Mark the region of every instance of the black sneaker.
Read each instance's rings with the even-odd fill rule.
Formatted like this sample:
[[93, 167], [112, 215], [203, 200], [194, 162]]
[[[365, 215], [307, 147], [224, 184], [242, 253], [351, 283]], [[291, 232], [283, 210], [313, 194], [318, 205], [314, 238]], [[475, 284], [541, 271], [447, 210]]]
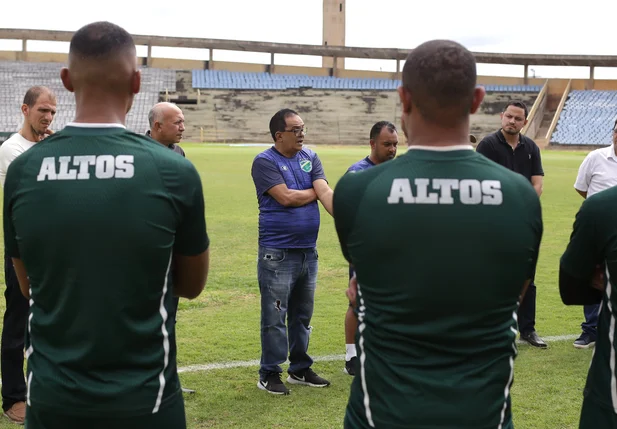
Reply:
[[264, 390], [272, 394], [283, 395], [288, 395], [290, 392], [286, 387], [282, 381], [280, 373], [270, 373], [262, 380], [261, 378], [258, 382], [257, 385], [259, 389]]
[[579, 337], [579, 338], [575, 340], [573, 344], [575, 348], [583, 349], [587, 349], [592, 347], [595, 345], [596, 339], [587, 333], [582, 333]]
[[347, 362], [346, 360], [344, 372], [349, 375], [351, 376], [355, 376], [358, 363], [358, 359], [356, 355], [349, 360]]
[[330, 385], [330, 382], [320, 377], [310, 368], [303, 371], [295, 373], [289, 372], [289, 377], [288, 375], [287, 381], [292, 384], [306, 385], [312, 387], [325, 387]]

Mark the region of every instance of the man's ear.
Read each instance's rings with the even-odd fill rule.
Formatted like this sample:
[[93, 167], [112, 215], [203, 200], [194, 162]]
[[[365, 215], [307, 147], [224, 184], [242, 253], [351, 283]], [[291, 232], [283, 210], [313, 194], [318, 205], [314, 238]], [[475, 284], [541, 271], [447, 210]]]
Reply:
[[133, 94], [138, 94], [140, 90], [141, 80], [141, 70], [136, 70], [132, 78], [131, 86], [131, 90]]
[[[485, 96], [486, 92], [484, 87], [482, 86], [477, 86], [474, 91], [474, 95], [470, 112], [472, 114], [476, 113], [480, 106]], [[500, 117], [503, 118], [503, 112]]]
[[399, 95], [402, 106], [403, 113], [408, 114], [411, 112], [411, 95], [408, 90], [403, 87], [404, 86], [399, 86], [397, 90]]
[[65, 67], [64, 66], [61, 70], [60, 76], [64, 86], [69, 92], [74, 92], [74, 88], [71, 79], [69, 69]]

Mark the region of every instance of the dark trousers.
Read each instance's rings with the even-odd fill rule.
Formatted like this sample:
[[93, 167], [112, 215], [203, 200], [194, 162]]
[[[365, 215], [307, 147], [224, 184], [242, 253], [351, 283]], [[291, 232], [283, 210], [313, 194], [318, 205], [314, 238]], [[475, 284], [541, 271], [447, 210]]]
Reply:
[[174, 313], [171, 315], [174, 319], [175, 322], [177, 322], [177, 316], [179, 304], [179, 297], [173, 297], [173, 309]]
[[4, 412], [18, 402], [25, 401], [26, 397], [26, 386], [24, 374], [24, 354], [25, 332], [29, 308], [29, 301], [22, 295], [14, 268], [10, 257], [7, 257], [5, 252], [5, 278], [6, 288], [5, 293], [6, 309], [4, 315], [0, 352], [2, 387], [2, 405]]
[[536, 298], [536, 286], [532, 280], [518, 309], [518, 320], [519, 332], [522, 334], [528, 334], [535, 331]]
[[584, 309], [585, 322], [582, 323], [581, 326], [583, 332], [589, 334], [594, 340], [597, 335], [597, 326], [599, 315], [600, 304], [595, 304], [593, 305], [586, 305], [583, 307]]

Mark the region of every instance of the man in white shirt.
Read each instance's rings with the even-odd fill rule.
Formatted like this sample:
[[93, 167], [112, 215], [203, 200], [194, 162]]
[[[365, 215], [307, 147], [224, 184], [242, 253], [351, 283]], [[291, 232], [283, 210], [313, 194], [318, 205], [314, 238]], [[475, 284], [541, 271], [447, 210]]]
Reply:
[[[25, 330], [28, 314], [29, 303], [27, 299], [22, 295], [11, 259], [7, 257], [6, 250], [4, 264], [6, 289], [5, 294], [6, 306], [3, 325], [0, 352], [2, 387], [2, 404], [5, 415], [14, 423], [23, 424], [25, 420], [26, 385], [23, 371], [24, 363], [24, 354]], [[24, 119], [23, 125], [19, 132], [14, 134], [0, 146], [0, 184], [4, 187], [7, 170], [14, 159], [51, 133], [50, 126], [56, 111], [56, 98], [50, 89], [42, 86], [34, 86], [26, 92], [21, 109]]]
[[[617, 119], [614, 124], [612, 134], [613, 144], [609, 146], [591, 151], [586, 157], [579, 168], [578, 176], [574, 185], [575, 190], [584, 198], [590, 197], [594, 194], [617, 185]], [[589, 348], [595, 345], [597, 333], [596, 329], [598, 319], [599, 303], [592, 305], [585, 305], [584, 310], [585, 322], [581, 323], [582, 333], [574, 343], [574, 347], [584, 349]]]

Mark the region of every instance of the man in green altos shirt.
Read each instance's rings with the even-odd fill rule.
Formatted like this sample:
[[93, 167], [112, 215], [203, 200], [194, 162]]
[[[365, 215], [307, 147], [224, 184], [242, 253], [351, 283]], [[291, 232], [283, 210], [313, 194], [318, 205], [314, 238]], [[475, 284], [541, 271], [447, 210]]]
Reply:
[[139, 92], [140, 80], [134, 42], [125, 30], [108, 22], [97, 22], [79, 29], [71, 39], [68, 66], [60, 72], [65, 87], [76, 94], [76, 120], [13, 161], [8, 170], [4, 190], [4, 233], [6, 249], [12, 259], [23, 294], [30, 299], [27, 350], [27, 429], [69, 429], [78, 428], [151, 429], [186, 428], [183, 399], [177, 372], [174, 321], [169, 315], [173, 307], [173, 294], [193, 299], [202, 292], [207, 277], [209, 256], [201, 179], [191, 162], [146, 137], [126, 130], [124, 123], [135, 94]]
[[586, 199], [577, 213], [569, 243], [560, 261], [559, 287], [562, 300], [566, 305], [589, 305], [600, 304], [595, 350], [587, 378], [580, 420], [580, 429], [612, 429], [617, 427], [617, 383], [616, 362], [617, 342], [615, 329], [617, 309], [617, 295], [614, 290], [616, 283], [612, 280], [617, 278], [617, 220], [615, 216], [617, 209], [617, 186], [597, 193]]
[[516, 309], [535, 268], [543, 228], [539, 200], [528, 180], [474, 152], [468, 142], [470, 113], [477, 111], [485, 91], [476, 85], [476, 65], [473, 55], [458, 43], [447, 41], [430, 41], [414, 49], [406, 61], [400, 95], [403, 109], [402, 124], [410, 148], [407, 153], [391, 161], [340, 179], [334, 193], [334, 219], [343, 254], [355, 269], [357, 278], [351, 280], [348, 295], [357, 305], [359, 327], [356, 336], [360, 367], [353, 382], [345, 419], [345, 428], [436, 428], [479, 429], [512, 428], [510, 391], [516, 353]]

